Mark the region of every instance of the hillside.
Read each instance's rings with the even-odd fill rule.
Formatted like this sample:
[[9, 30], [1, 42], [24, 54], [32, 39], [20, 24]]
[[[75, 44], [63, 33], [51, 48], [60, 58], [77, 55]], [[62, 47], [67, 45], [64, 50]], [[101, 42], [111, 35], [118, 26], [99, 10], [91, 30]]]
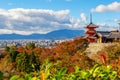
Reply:
[[72, 30], [64, 29], [62, 30], [58, 30], [50, 32], [46, 34], [36, 34], [26, 35], [12, 34], [0, 34], [0, 40], [9, 40], [22, 39], [71, 39], [77, 36], [84, 36], [84, 30]]

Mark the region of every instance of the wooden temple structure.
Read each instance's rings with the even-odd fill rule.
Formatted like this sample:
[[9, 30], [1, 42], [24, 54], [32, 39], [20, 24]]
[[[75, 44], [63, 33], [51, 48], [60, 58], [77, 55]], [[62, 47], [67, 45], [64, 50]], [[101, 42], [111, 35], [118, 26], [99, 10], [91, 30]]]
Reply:
[[96, 33], [97, 33], [95, 29], [99, 27], [98, 26], [92, 23], [92, 16], [90, 14], [91, 19], [90, 17], [90, 20], [91, 21], [90, 24], [85, 27], [86, 29], [86, 33], [85, 31], [86, 36], [85, 37], [88, 41], [89, 42], [91, 43], [96, 42], [96, 36], [95, 38]]
[[85, 25], [86, 30], [85, 34], [86, 34], [85, 38], [89, 41], [87, 42], [94, 43], [105, 43], [114, 42], [119, 40], [120, 42], [120, 22], [119, 25], [119, 30], [105, 31], [96, 31], [96, 28], [98, 28], [98, 26], [92, 23], [92, 17], [90, 14], [90, 22], [86, 27]]

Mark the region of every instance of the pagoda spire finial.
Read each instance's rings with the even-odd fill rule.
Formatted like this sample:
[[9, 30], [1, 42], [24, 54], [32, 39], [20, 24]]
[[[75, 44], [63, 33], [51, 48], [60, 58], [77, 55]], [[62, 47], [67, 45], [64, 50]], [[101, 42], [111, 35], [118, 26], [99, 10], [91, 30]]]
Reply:
[[90, 13], [90, 23], [92, 23], [92, 13]]

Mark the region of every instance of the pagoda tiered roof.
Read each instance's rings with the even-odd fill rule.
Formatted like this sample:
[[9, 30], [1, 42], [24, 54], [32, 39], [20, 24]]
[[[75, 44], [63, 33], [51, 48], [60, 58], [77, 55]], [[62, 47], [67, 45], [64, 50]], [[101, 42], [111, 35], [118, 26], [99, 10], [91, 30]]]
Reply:
[[89, 31], [91, 30], [84, 32], [87, 34], [93, 33], [96, 33], [96, 31], [94, 30]]
[[92, 39], [96, 39], [96, 37], [92, 36], [86, 36], [86, 38]]
[[97, 28], [99, 27], [91, 22], [90, 24], [85, 27], [86, 28]]

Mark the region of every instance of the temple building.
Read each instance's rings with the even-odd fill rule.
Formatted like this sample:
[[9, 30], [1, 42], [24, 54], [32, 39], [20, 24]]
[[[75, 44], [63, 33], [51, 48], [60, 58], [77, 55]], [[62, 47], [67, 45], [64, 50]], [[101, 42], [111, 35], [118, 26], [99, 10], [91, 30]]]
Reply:
[[[104, 31], [98, 31], [94, 30], [99, 27], [98, 26], [92, 23], [92, 16], [90, 15], [91, 18], [89, 19], [91, 19], [90, 22], [91, 20], [90, 24], [85, 27], [86, 29], [86, 33], [85, 31], [86, 36], [84, 37], [89, 41], [87, 42], [94, 43], [106, 43], [120, 41], [120, 30]], [[120, 22], [119, 24], [119, 30], [120, 28]]]
[[96, 34], [96, 30], [94, 29], [99, 27], [97, 26], [91, 22], [90, 24], [85, 27], [87, 29], [85, 33], [87, 35], [85, 37], [87, 38], [88, 42], [92, 43], [97, 41], [97, 37], [95, 36]]
[[113, 42], [120, 41], [120, 32], [117, 30], [113, 30], [115, 31], [97, 31], [96, 35], [95, 35], [97, 38], [97, 42], [100, 43], [106, 43]]

